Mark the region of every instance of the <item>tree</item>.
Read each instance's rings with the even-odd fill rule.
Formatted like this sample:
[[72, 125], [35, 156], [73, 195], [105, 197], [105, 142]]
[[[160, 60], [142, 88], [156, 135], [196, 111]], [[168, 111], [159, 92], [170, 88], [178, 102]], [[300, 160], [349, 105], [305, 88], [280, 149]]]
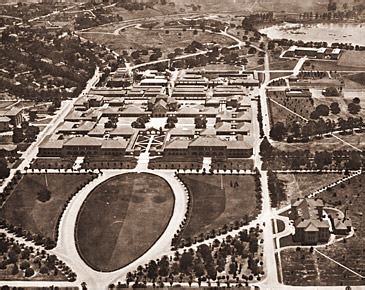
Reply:
[[169, 260], [167, 256], [163, 256], [161, 260], [158, 265], [159, 267], [159, 275], [165, 277], [169, 275]]
[[358, 170], [361, 168], [362, 164], [362, 158], [360, 152], [352, 151], [350, 154], [348, 161], [346, 165], [346, 168], [349, 170]]
[[193, 257], [191, 253], [189, 252], [184, 252], [181, 256], [180, 262], [179, 267], [180, 265], [180, 271], [186, 274], [187, 273], [189, 272], [192, 266], [193, 261]]
[[348, 104], [348, 109], [349, 113], [354, 115], [358, 114], [361, 110], [361, 106], [358, 104], [351, 102], [353, 103]]
[[270, 131], [270, 136], [273, 140], [278, 141], [282, 141], [283, 139], [287, 134], [287, 129], [283, 123], [281, 122], [277, 122], [279, 123], [274, 124]]
[[207, 120], [205, 116], [203, 117], [204, 116], [202, 116], [195, 117], [195, 121], [194, 119], [196, 129], [205, 129], [207, 124]]
[[23, 260], [25, 261], [22, 261], [20, 265], [20, 269], [24, 270], [29, 268], [30, 266], [30, 264], [28, 260]]
[[274, 150], [274, 147], [271, 145], [266, 136], [265, 136], [260, 145], [260, 153], [263, 157], [267, 157], [271, 156]]
[[323, 95], [326, 96], [332, 97], [339, 96], [339, 91], [334, 87], [328, 87], [323, 91]]
[[37, 112], [35, 110], [31, 110], [29, 113], [29, 118], [31, 122], [35, 121], [35, 120], [37, 117]]
[[331, 113], [336, 115], [340, 113], [341, 110], [338, 103], [336, 102], [332, 102], [334, 103], [331, 103], [330, 107]]
[[10, 173], [10, 169], [8, 167], [6, 159], [3, 157], [1, 157], [0, 160], [0, 179], [3, 179], [8, 177]]
[[154, 261], [150, 261], [149, 266], [148, 264], [147, 277], [152, 280], [153, 280], [157, 278], [158, 276], [158, 267], [156, 262]]
[[46, 202], [50, 200], [51, 196], [51, 192], [47, 189], [43, 189], [45, 190], [42, 190], [38, 193], [37, 198], [38, 200], [42, 202]]
[[32, 142], [36, 140], [36, 138], [40, 131], [39, 127], [35, 126], [30, 126], [26, 129], [25, 133], [26, 139], [30, 142]]
[[360, 103], [360, 99], [357, 97], [356, 96], [353, 100], [353, 103], [359, 105]]
[[18, 264], [13, 264], [12, 268], [11, 269], [11, 274], [13, 275], [17, 275], [19, 273], [19, 269], [17, 265]]
[[35, 272], [34, 271], [32, 268], [27, 268], [25, 271], [25, 277], [29, 277], [33, 276]]
[[13, 132], [13, 141], [14, 143], [18, 143], [22, 142], [25, 138], [25, 136], [22, 128], [20, 128], [14, 127]]
[[332, 163], [332, 154], [326, 151], [322, 151], [320, 152], [316, 152], [314, 157], [314, 161], [317, 165], [318, 168], [322, 169], [324, 166], [329, 165]]

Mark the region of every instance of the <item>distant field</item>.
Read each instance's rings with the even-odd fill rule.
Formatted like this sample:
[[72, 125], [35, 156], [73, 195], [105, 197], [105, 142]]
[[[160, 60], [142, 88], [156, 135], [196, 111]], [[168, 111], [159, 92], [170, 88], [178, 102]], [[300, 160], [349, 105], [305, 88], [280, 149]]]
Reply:
[[298, 60], [294, 60], [290, 59], [289, 60], [285, 59], [276, 59], [270, 58], [270, 70], [293, 70], [298, 62]]
[[315, 60], [311, 60], [311, 65], [314, 65], [314, 70], [323, 71], [364, 71], [365, 69], [365, 65], [356, 65], [358, 66], [353, 65], [353, 62], [349, 60], [338, 61], [333, 61]]
[[[144, 49], [161, 48], [162, 52], [166, 54], [174, 51], [175, 48], [184, 48], [194, 40], [203, 43], [210, 43], [214, 42], [224, 46], [235, 44], [231, 39], [220, 35], [213, 34], [206, 32], [200, 32], [195, 36], [192, 31], [171, 31], [167, 35], [165, 31], [156, 31], [142, 30], [131, 28], [124, 31], [119, 35], [102, 34], [98, 33], [92, 34], [89, 33], [81, 35], [86, 38], [97, 43], [105, 45], [119, 53], [120, 53], [124, 50], [134, 49], [132, 50], [140, 49], [138, 50]], [[182, 36], [178, 36], [180, 32]]]
[[[87, 174], [26, 174], [21, 180], [5, 203], [1, 211], [1, 217], [13, 225], [20, 226], [24, 229], [36, 234], [40, 233], [43, 237], [48, 237], [54, 240], [56, 239], [56, 225], [65, 203], [69, 198], [73, 194], [86, 182], [91, 179], [91, 175]], [[42, 202], [37, 199], [38, 193], [47, 189], [51, 192], [51, 196], [50, 201]]]
[[365, 51], [350, 51], [346, 50], [343, 54], [338, 62], [338, 65], [341, 66], [347, 66], [356, 67], [360, 68], [365, 69]]
[[[274, 147], [280, 150], [292, 152], [298, 150], [310, 150], [311, 152], [329, 150], [329, 151], [338, 150], [354, 150], [351, 146], [333, 137], [326, 138], [325, 138], [308, 142], [309, 143], [298, 143], [276, 142], [273, 143]], [[356, 135], [341, 136], [339, 135], [340, 138], [347, 142], [350, 142], [350, 144], [363, 148], [365, 147], [365, 142], [363, 134], [354, 134]]]
[[344, 176], [340, 174], [277, 174], [278, 179], [284, 182], [285, 186], [285, 192], [287, 196], [287, 201], [290, 202], [290, 200], [298, 198], [303, 197], [336, 181], [341, 179]]
[[[212, 229], [217, 230], [230, 223], [236, 220], [240, 220], [246, 216], [253, 218], [256, 214], [256, 189], [254, 176], [250, 175], [185, 175], [183, 174], [178, 176], [187, 187], [192, 197], [193, 203], [191, 217], [184, 231], [183, 236], [184, 239], [191, 238], [198, 236], [202, 233], [209, 233]], [[237, 181], [236, 188], [234, 186]]]
[[345, 88], [348, 89], [364, 89], [365, 87], [365, 72], [360, 72], [362, 73], [355, 73], [343, 74], [343, 76], [345, 83]]
[[79, 252], [87, 264], [95, 269], [105, 271], [112, 271], [120, 268], [128, 264], [140, 256], [149, 249], [163, 232], [171, 217], [174, 205], [174, 198], [172, 190], [165, 180], [155, 175], [131, 173], [117, 176], [104, 182], [92, 191], [82, 207], [79, 213], [76, 229], [76, 236]]

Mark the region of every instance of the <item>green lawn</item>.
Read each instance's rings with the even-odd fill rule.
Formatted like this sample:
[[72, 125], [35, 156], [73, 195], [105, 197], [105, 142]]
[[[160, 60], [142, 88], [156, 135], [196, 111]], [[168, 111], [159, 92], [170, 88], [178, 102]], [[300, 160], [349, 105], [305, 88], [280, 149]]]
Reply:
[[[193, 202], [191, 216], [185, 229], [183, 235], [184, 239], [195, 237], [202, 233], [207, 233], [214, 229], [217, 230], [230, 223], [243, 218], [247, 216], [251, 221], [256, 214], [256, 189], [254, 176], [250, 175], [187, 175], [181, 174], [179, 177], [187, 187], [192, 197]], [[221, 189], [221, 180], [223, 185], [223, 189]], [[236, 188], [234, 186], [237, 181]]]
[[79, 213], [76, 230], [76, 236], [79, 252], [87, 264], [96, 270], [111, 271], [121, 268], [138, 258], [152, 246], [167, 226], [172, 215], [174, 204], [174, 198], [172, 190], [166, 181], [156, 175], [131, 173], [117, 176], [105, 182], [93, 190], [85, 202]]
[[[91, 175], [87, 174], [28, 174], [23, 177], [1, 209], [1, 217], [6, 219], [8, 223], [18, 226], [33, 233], [40, 234], [45, 237], [48, 237], [55, 241], [56, 237], [56, 226], [62, 212], [65, 202], [87, 181], [91, 179]], [[46, 189], [46, 182], [48, 185], [48, 189], [51, 193], [51, 199], [43, 203], [37, 199], [38, 193]]]
[[290, 202], [290, 200], [302, 197], [311, 193], [344, 177], [342, 174], [277, 174], [279, 180], [283, 181], [285, 185], [285, 191], [287, 195], [287, 201]]

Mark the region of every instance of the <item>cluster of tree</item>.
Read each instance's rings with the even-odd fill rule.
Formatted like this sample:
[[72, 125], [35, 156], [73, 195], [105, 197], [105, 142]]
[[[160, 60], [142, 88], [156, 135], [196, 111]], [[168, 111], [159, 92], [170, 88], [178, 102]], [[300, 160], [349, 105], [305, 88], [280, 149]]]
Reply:
[[286, 82], [285, 79], [280, 78], [280, 79], [273, 81], [270, 83], [270, 86], [278, 86], [276, 87], [286, 86]]
[[283, 181], [281, 181], [273, 171], [269, 170], [268, 173], [268, 187], [269, 187], [271, 203], [272, 207], [277, 208], [280, 204], [280, 202], [285, 201], [287, 199], [284, 188], [285, 189]]
[[263, 124], [262, 111], [261, 102], [259, 97], [257, 107], [258, 108], [258, 112], [257, 116], [259, 124], [260, 137], [263, 138], [264, 136]]
[[21, 127], [14, 127], [13, 130], [13, 142], [15, 143], [19, 143], [25, 141], [31, 143], [35, 141], [40, 131], [39, 127], [29, 125], [29, 122], [25, 121], [21, 124]]
[[357, 96], [356, 98], [354, 98], [352, 102], [348, 104], [348, 110], [350, 114], [357, 115], [361, 110], [360, 100]]
[[24, 278], [28, 279], [34, 276], [37, 271], [37, 275], [43, 275], [48, 277], [52, 276], [56, 279], [60, 278], [59, 276], [67, 278], [68, 281], [72, 282], [76, 280], [76, 274], [72, 272], [70, 268], [62, 262], [54, 255], [47, 254], [45, 251], [36, 250], [32, 247], [28, 247], [24, 245], [16, 243], [11, 239], [7, 238], [5, 234], [1, 233], [0, 236], [0, 255], [2, 256], [2, 260], [0, 263], [0, 270], [7, 270], [8, 274], [18, 277], [21, 272]]
[[118, 22], [123, 21], [123, 17], [117, 14], [115, 15], [111, 14], [107, 14], [107, 12], [103, 10], [97, 9], [93, 11], [93, 15], [88, 12], [86, 12], [82, 14], [77, 15], [75, 19], [75, 28], [76, 30], [80, 30], [89, 28], [114, 22]]
[[194, 120], [196, 130], [197, 129], [205, 129], [207, 126], [207, 118], [204, 116], [196, 116]]
[[143, 129], [147, 127], [145, 125], [148, 121], [149, 123], [150, 117], [148, 115], [145, 115], [138, 117], [136, 121], [135, 121], [131, 124], [132, 128], [134, 128]]
[[10, 173], [10, 169], [8, 168], [8, 164], [6, 159], [3, 157], [1, 157], [0, 160], [0, 179], [3, 179], [8, 177]]
[[[126, 0], [122, 1], [117, 1], [117, 7], [120, 7], [125, 9], [129, 11], [134, 11], [143, 10], [149, 8], [151, 8], [152, 9], [156, 3], [155, 1], [145, 1], [141, 2], [130, 0]], [[163, 2], [162, 0], [161, 2], [165, 4], [164, 0]]]
[[[326, 72], [320, 71], [314, 71], [315, 66], [313, 64], [311, 68], [313, 70], [309, 71], [300, 71], [298, 75], [298, 78], [303, 79], [320, 79], [324, 78], [328, 76]], [[311, 66], [311, 62], [310, 61], [306, 61], [304, 65], [309, 66]]]
[[[317, 137], [321, 138], [325, 134], [331, 133], [336, 131], [340, 131], [345, 134], [353, 134], [355, 129], [362, 130], [364, 125], [363, 118], [361, 117], [355, 118], [351, 116], [346, 119], [339, 117], [336, 122], [330, 119], [325, 120], [321, 117], [329, 116], [330, 112], [336, 115], [340, 113], [340, 108], [337, 102], [333, 102], [329, 107], [322, 104], [317, 106], [315, 110], [310, 114], [311, 120], [307, 122], [297, 122], [286, 125], [282, 122], [278, 122], [273, 125], [270, 131], [270, 137], [276, 141], [283, 141], [286, 137], [286, 141], [290, 143], [295, 142], [308, 142], [310, 138]], [[356, 113], [361, 109], [360, 105], [351, 102], [349, 105], [351, 113]], [[353, 111], [353, 107], [357, 107], [356, 111]]]
[[282, 151], [272, 146], [268, 140], [264, 138], [260, 146], [260, 153], [264, 160], [264, 168], [275, 170], [319, 170], [328, 169], [343, 170], [347, 171], [352, 170], [360, 170], [365, 162], [365, 157], [363, 153], [358, 151], [336, 150], [330, 152], [325, 150], [323, 151], [312, 152], [308, 150]]
[[116, 128], [117, 126], [118, 121], [118, 117], [116, 116], [110, 116], [108, 119], [108, 123], [107, 121], [104, 125], [105, 128]]
[[155, 283], [166, 282], [171, 284], [178, 283], [187, 282], [191, 285], [194, 281], [200, 285], [202, 281], [221, 281], [239, 283], [246, 283], [253, 280], [256, 275], [256, 280], [260, 280], [263, 274], [263, 262], [258, 254], [259, 242], [261, 230], [258, 228], [250, 228], [249, 231], [245, 230], [240, 231], [238, 235], [233, 237], [229, 236], [221, 242], [216, 239], [210, 246], [204, 244], [199, 246], [196, 251], [192, 249], [182, 252], [176, 251], [173, 257], [164, 256], [158, 260], [153, 260], [145, 267], [139, 266], [136, 271], [127, 273], [127, 284], [133, 283], [137, 284], [150, 282]]
[[[7, 72], [0, 77], [0, 86], [6, 88], [12, 94], [18, 97], [40, 101], [52, 101], [55, 97], [62, 98], [75, 97], [83, 88], [86, 82], [93, 75], [96, 65], [103, 67], [107, 67], [111, 62], [115, 61], [115, 56], [107, 49], [90, 42], [82, 42], [79, 37], [73, 36], [71, 32], [67, 32], [60, 30], [54, 33], [50, 33], [46, 30], [34, 27], [30, 28], [19, 26], [12, 26], [6, 28], [2, 33], [2, 42], [4, 45], [0, 48], [0, 52], [3, 56], [3, 64], [4, 68]], [[16, 39], [13, 35], [17, 35]]]
[[176, 123], [178, 122], [178, 119], [176, 115], [172, 115], [174, 116], [169, 116], [167, 119], [167, 124], [166, 122], [165, 128], [170, 129], [174, 128]]
[[251, 14], [245, 17], [243, 21], [242, 22], [242, 26], [245, 30], [257, 32], [256, 26], [261, 23], [266, 22], [270, 22], [274, 21], [274, 16], [273, 12], [266, 12], [268, 13], [263, 13]]

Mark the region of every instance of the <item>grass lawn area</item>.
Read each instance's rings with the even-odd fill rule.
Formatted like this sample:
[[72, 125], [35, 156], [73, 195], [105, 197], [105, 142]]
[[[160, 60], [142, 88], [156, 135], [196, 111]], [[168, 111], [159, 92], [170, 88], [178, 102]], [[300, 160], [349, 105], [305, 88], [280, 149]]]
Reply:
[[84, 203], [79, 213], [76, 229], [77, 246], [81, 255], [87, 264], [96, 270], [111, 271], [121, 268], [135, 260], [148, 250], [160, 236], [167, 226], [172, 215], [174, 204], [174, 198], [172, 190], [165, 180], [152, 174], [144, 174], [131, 173], [114, 177], [103, 183], [93, 190]]
[[285, 189], [287, 196], [287, 200], [289, 204], [292, 199], [299, 198], [311, 193], [342, 178], [344, 176], [341, 174], [277, 174], [278, 179], [282, 181], [285, 185]]
[[[187, 187], [192, 197], [192, 209], [190, 218], [183, 234], [183, 239], [195, 237], [202, 233], [207, 233], [214, 229], [217, 230], [230, 223], [243, 218], [247, 216], [251, 221], [256, 214], [256, 194], [255, 177], [251, 175], [185, 175], [183, 174], [178, 176]], [[221, 181], [223, 185], [223, 189], [221, 189]]]
[[[24, 229], [36, 234], [40, 234], [45, 237], [48, 237], [55, 241], [56, 237], [56, 228], [57, 222], [61, 215], [63, 206], [68, 199], [86, 182], [93, 177], [89, 174], [26, 174], [21, 180], [5, 203], [1, 211], [1, 217], [13, 225], [20, 226]], [[51, 193], [51, 199], [43, 203], [37, 199], [38, 193], [47, 189], [46, 184], [48, 184], [48, 189]]]
[[363, 72], [359, 72], [361, 73], [345, 73], [341, 74], [344, 80], [346, 89], [364, 89], [365, 87], [365, 73]]
[[354, 51], [346, 50], [342, 55], [338, 63], [341, 66], [345, 66], [358, 67], [364, 69], [365, 67], [365, 51]]
[[299, 60], [297, 59], [284, 59], [270, 57], [270, 70], [293, 70], [297, 64]]
[[361, 71], [365, 70], [365, 65], [355, 66], [354, 66], [348, 61], [342, 61], [342, 58], [344, 58], [344, 56], [342, 56], [340, 61], [336, 61], [316, 60], [310, 60], [311, 65], [314, 65], [314, 70], [323, 71]]
[[[338, 150], [355, 150], [351, 146], [333, 137], [326, 137], [321, 139], [311, 141], [307, 143], [295, 143], [277, 142], [273, 142], [273, 146], [279, 150], [292, 152], [298, 150], [310, 150], [311, 152], [329, 150], [329, 151]], [[356, 138], [362, 135], [357, 135], [345, 136], [338, 136], [342, 139], [348, 141], [349, 137]], [[359, 144], [355, 143], [350, 143], [355, 146]], [[363, 144], [365, 142], [362, 140], [359, 141]]]
[[[223, 46], [228, 46], [235, 44], [233, 40], [222, 35], [213, 34], [206, 32], [200, 32], [195, 36], [192, 31], [175, 31], [171, 30], [167, 35], [164, 30], [160, 31], [155, 31], [143, 30], [132, 28], [128, 28], [119, 35], [115, 35], [95, 33], [95, 34], [86, 33], [81, 35], [84, 37], [99, 44], [103, 44], [119, 53], [125, 50], [131, 49], [136, 50], [157, 48], [161, 48], [162, 53], [166, 56], [166, 54], [172, 52], [177, 48], [184, 48], [190, 44], [194, 40], [204, 44], [205, 43], [210, 43], [215, 42]], [[181, 32], [181, 36], [177, 35]]]
[[320, 285], [319, 277], [318, 272], [318, 266], [316, 263], [316, 254], [309, 253], [309, 249], [302, 249], [301, 251], [297, 251], [294, 249], [287, 249], [280, 252], [281, 257], [283, 280], [284, 285], [303, 286], [316, 286]]

